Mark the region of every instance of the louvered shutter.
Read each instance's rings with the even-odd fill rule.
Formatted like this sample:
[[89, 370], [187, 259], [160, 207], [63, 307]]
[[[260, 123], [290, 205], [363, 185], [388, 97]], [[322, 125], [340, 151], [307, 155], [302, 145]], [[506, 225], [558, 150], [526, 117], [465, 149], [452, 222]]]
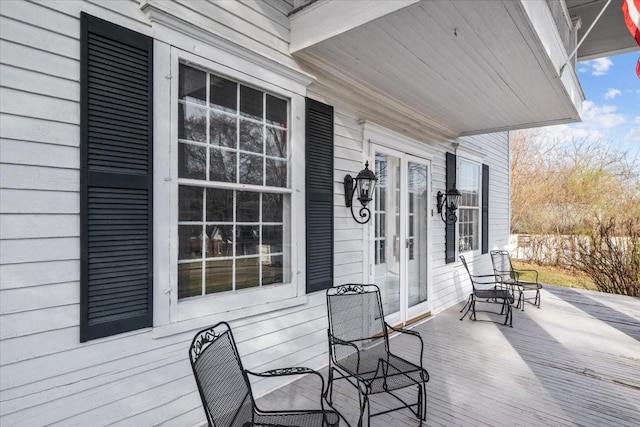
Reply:
[[488, 253], [489, 249], [489, 166], [483, 163], [482, 168], [482, 254]]
[[333, 286], [333, 232], [334, 228], [333, 219], [333, 139], [334, 135], [333, 118], [333, 107], [308, 98], [306, 102], [306, 252], [306, 289], [308, 293], [326, 289]]
[[[456, 250], [455, 246], [456, 228], [457, 221], [456, 223], [445, 223], [445, 250], [446, 254], [445, 259], [445, 263], [450, 263], [455, 261]], [[456, 184], [456, 155], [452, 153], [446, 152], [446, 190], [452, 189]]]
[[82, 13], [81, 20], [81, 316], [80, 341], [85, 341], [145, 327], [152, 326], [152, 80], [152, 39], [124, 28]]

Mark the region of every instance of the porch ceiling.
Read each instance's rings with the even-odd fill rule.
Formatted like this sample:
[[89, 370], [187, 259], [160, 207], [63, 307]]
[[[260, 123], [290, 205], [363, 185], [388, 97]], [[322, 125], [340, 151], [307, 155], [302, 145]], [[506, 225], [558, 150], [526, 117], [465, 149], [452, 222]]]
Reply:
[[[318, 78], [317, 84], [335, 90], [337, 97], [347, 97], [361, 107], [363, 119], [374, 112], [376, 117], [382, 117], [402, 128], [414, 128], [447, 138], [465, 135], [577, 121], [583, 96], [573, 70], [569, 66], [560, 78], [558, 71], [567, 57], [545, 2], [522, 3], [518, 1], [454, 1], [450, 2], [403, 0], [398, 2], [342, 2], [318, 1], [291, 16], [291, 53]], [[387, 4], [386, 10], [376, 8], [378, 3]], [[397, 5], [389, 10], [389, 4]]]
[[[578, 50], [577, 55], [579, 61], [638, 50], [638, 46], [624, 24], [623, 16], [619, 1], [612, 1], [609, 5]], [[604, 6], [607, 0], [565, 0], [570, 16], [581, 17], [582, 25], [578, 32], [578, 40], [582, 38]]]

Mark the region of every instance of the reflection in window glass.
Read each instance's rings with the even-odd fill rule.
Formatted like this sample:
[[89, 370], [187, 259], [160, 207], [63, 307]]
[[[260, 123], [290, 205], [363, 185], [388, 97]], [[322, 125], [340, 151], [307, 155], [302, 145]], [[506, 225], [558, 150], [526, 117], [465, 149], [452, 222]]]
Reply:
[[178, 264], [178, 298], [187, 298], [290, 281], [290, 246], [286, 221], [289, 216], [290, 192], [287, 188], [288, 158], [288, 101], [181, 63], [178, 96]]
[[263, 185], [263, 157], [259, 156], [242, 153], [240, 153], [239, 172], [239, 182], [243, 184]]
[[263, 126], [262, 124], [246, 120], [240, 120], [240, 149], [246, 151], [257, 153], [263, 153]]
[[212, 148], [210, 151], [210, 168], [209, 179], [210, 181], [229, 182], [236, 182], [236, 175], [237, 153], [229, 150], [221, 150]]
[[286, 161], [267, 158], [266, 161], [266, 185], [276, 187], [286, 187]]
[[202, 214], [202, 202], [203, 188], [199, 187], [184, 186], [180, 185], [179, 188], [179, 221], [200, 221]]
[[207, 261], [205, 264], [205, 290], [206, 294], [229, 291], [233, 289], [233, 260], [218, 260], [216, 261]]
[[178, 279], [179, 283], [178, 292], [178, 298], [183, 298], [202, 295], [202, 264], [199, 262], [192, 262], [190, 263], [182, 263], [178, 264]]
[[201, 180], [205, 179], [206, 163], [206, 149], [207, 148], [191, 144], [181, 143], [178, 147], [178, 176], [181, 178], [185, 178]]
[[178, 118], [179, 122], [178, 131], [178, 138], [190, 141], [201, 142], [206, 142], [206, 128], [207, 124], [206, 113], [206, 109], [189, 104], [179, 104], [178, 109]]
[[267, 123], [278, 126], [283, 127], [287, 127], [287, 103], [284, 99], [277, 98], [267, 94], [266, 97], [266, 119]]
[[180, 100], [184, 100], [189, 102], [198, 103], [204, 105], [206, 101], [206, 72], [181, 64], [180, 64], [179, 83], [178, 96]]
[[210, 144], [222, 147], [235, 148], [237, 144], [237, 129], [236, 118], [228, 115], [212, 111], [210, 114]]
[[207, 199], [206, 204], [206, 221], [209, 222], [233, 222], [233, 191], [224, 189], [206, 188], [206, 195]]
[[458, 212], [458, 222], [459, 252], [478, 250], [479, 246], [480, 196], [480, 165], [461, 158], [459, 162], [457, 184], [462, 196], [460, 202]]
[[248, 117], [256, 120], [263, 121], [263, 94], [261, 91], [241, 85], [240, 90], [240, 112], [242, 116]]
[[260, 271], [259, 258], [255, 257], [250, 258], [241, 258], [236, 260], [236, 289], [241, 289], [259, 286], [260, 284]]
[[280, 129], [267, 126], [266, 129], [266, 155], [282, 158], [287, 158], [287, 149], [286, 145], [287, 135], [285, 130]]
[[262, 202], [263, 222], [283, 222], [283, 195], [279, 194], [266, 193], [262, 193]]
[[237, 109], [237, 83], [210, 74], [210, 103], [211, 107], [229, 112], [235, 112]]
[[260, 219], [260, 193], [254, 192], [237, 191], [237, 221], [242, 222], [258, 222]]

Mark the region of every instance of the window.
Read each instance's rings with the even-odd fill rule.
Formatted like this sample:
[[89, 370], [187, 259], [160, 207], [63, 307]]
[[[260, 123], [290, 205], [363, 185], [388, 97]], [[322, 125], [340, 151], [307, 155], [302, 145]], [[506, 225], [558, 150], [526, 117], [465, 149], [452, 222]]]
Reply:
[[480, 164], [471, 162], [465, 159], [459, 158], [458, 174], [457, 179], [458, 188], [462, 195], [459, 206], [458, 219], [458, 232], [459, 252], [463, 252], [479, 250], [480, 235], [480, 209], [481, 205], [480, 190], [481, 174]]
[[290, 281], [289, 209], [290, 203], [288, 147], [288, 101], [273, 95], [186, 64], [181, 63], [179, 67], [177, 128], [178, 134], [178, 299], [285, 283]]

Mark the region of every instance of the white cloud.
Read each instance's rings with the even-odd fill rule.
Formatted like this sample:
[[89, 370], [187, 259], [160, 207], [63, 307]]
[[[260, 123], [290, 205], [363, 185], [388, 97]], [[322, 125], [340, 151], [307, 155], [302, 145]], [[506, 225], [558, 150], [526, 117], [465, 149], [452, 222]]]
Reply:
[[591, 71], [591, 74], [597, 76], [606, 75], [613, 63], [609, 58], [605, 57], [604, 58], [600, 58], [583, 62], [579, 64], [578, 70], [581, 72], [586, 72]]
[[[640, 127], [634, 127], [636, 128], [631, 128], [629, 132], [627, 133], [623, 139], [624, 143], [640, 143]], [[637, 123], [638, 122], [638, 118], [636, 118]]]
[[583, 124], [588, 127], [605, 128], [612, 128], [617, 126], [626, 122], [626, 120], [623, 115], [616, 114], [617, 107], [609, 105], [598, 106], [591, 101], [584, 101], [582, 114]]
[[613, 99], [616, 97], [621, 95], [622, 93], [619, 89], [613, 88], [609, 88], [607, 92], [605, 93], [604, 98], [607, 99]]
[[640, 126], [640, 116], [636, 116], [634, 119], [634, 123], [639, 124]]

